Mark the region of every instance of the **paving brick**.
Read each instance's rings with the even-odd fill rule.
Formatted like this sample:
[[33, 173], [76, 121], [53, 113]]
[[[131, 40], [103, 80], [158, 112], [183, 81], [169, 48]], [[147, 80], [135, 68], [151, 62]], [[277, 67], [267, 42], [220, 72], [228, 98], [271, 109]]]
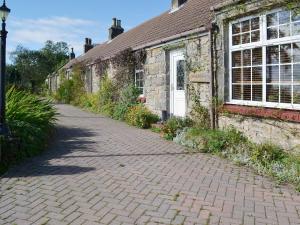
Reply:
[[225, 160], [206, 154], [185, 154], [185, 148], [163, 140], [156, 134], [146, 130], [135, 129], [119, 122], [65, 105], [57, 105], [60, 113], [58, 119], [56, 137], [48, 151], [8, 171], [0, 180], [0, 224], [37, 225], [46, 224], [61, 225], [65, 224], [78, 225], [130, 225], [159, 224], [211, 225], [230, 224], [235, 225], [280, 224], [288, 225], [300, 224], [300, 198], [297, 193], [285, 186], [279, 187], [266, 178], [256, 175], [249, 169], [238, 167]]

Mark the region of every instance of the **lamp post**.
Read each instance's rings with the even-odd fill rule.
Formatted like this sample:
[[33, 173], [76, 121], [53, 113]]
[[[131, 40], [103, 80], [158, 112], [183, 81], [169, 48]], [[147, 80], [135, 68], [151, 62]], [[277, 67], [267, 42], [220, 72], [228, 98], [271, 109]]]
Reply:
[[0, 52], [0, 135], [4, 136], [7, 134], [8, 130], [5, 122], [6, 118], [5, 113], [6, 109], [5, 92], [5, 88], [6, 58], [6, 37], [7, 39], [6, 22], [7, 18], [11, 10], [6, 6], [6, 1], [4, 0], [3, 4], [0, 8], [0, 17], [2, 21], [2, 29], [0, 35], [1, 35]]

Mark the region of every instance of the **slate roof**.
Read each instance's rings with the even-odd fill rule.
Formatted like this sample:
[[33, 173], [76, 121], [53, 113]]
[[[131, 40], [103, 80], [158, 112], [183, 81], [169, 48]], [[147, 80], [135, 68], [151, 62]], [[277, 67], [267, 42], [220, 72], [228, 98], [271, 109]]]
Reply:
[[164, 39], [196, 30], [203, 28], [203, 31], [207, 30], [208, 25], [209, 26], [213, 16], [211, 9], [211, 7], [225, 1], [226, 0], [188, 0], [183, 6], [183, 7], [176, 11], [171, 13], [168, 11], [152, 19], [147, 21], [136, 27], [118, 36], [112, 40], [96, 46], [85, 54], [80, 56], [66, 64], [63, 68], [69, 68], [77, 62], [88, 61], [92, 62], [98, 58], [105, 59], [112, 57], [121, 51], [129, 48], [136, 49], [141, 48]]

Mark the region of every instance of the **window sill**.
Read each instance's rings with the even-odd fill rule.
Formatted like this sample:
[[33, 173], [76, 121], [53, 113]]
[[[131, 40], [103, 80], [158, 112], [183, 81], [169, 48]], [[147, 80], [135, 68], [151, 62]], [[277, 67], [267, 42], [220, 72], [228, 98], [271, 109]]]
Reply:
[[221, 112], [223, 114], [227, 114], [225, 113], [240, 115], [254, 117], [279, 120], [290, 122], [296, 122], [300, 123], [300, 111], [283, 109], [266, 108], [260, 107], [244, 106], [238, 105], [226, 104], [222, 107]]

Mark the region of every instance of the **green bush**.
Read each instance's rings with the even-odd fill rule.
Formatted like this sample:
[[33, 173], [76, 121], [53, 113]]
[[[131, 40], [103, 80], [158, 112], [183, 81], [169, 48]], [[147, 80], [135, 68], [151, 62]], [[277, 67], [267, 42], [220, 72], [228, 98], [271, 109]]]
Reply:
[[128, 110], [131, 107], [138, 104], [137, 99], [139, 95], [139, 90], [133, 85], [129, 85], [127, 86], [121, 90], [118, 102], [115, 106], [113, 116], [114, 119], [121, 120], [121, 121], [125, 120], [125, 117]]
[[64, 80], [60, 85], [57, 91], [54, 96], [55, 99], [62, 103], [66, 104], [70, 104], [74, 97], [73, 96], [74, 88], [74, 84], [73, 80]]
[[263, 165], [267, 165], [272, 162], [275, 161], [282, 161], [286, 156], [286, 155], [283, 150], [279, 147], [269, 143], [265, 143], [265, 144], [258, 145], [254, 145], [253, 148], [253, 149], [251, 152], [251, 160], [254, 162], [259, 162], [263, 164]]
[[116, 100], [118, 97], [117, 89], [116, 88], [112, 81], [106, 75], [101, 81], [99, 92], [99, 109], [101, 113], [107, 116], [112, 116], [114, 112], [114, 108], [116, 104]]
[[134, 106], [129, 109], [125, 117], [126, 122], [131, 125], [141, 128], [145, 129], [150, 128], [152, 124], [157, 122], [159, 121], [159, 117], [158, 116], [154, 114], [143, 105], [139, 104], [139, 105]]
[[240, 132], [232, 128], [221, 130], [217, 130], [194, 128], [186, 128], [175, 137], [174, 141], [179, 144], [204, 152], [216, 154], [229, 159], [240, 165], [247, 165], [251, 167], [259, 174], [264, 174], [271, 175], [280, 182], [288, 182], [294, 184], [299, 192], [300, 190], [300, 157], [286, 152], [281, 148], [275, 145], [266, 143], [262, 144], [258, 144], [251, 142]]
[[5, 157], [10, 154], [11, 154], [10, 149], [6, 149], [7, 152], [3, 151], [4, 161], [2, 164], [2, 169], [12, 163], [13, 163], [12, 158], [17, 161], [25, 157], [34, 155], [38, 153], [43, 150], [48, 140], [49, 134], [54, 125], [56, 113], [56, 111], [54, 107], [49, 101], [43, 100], [29, 93], [23, 91], [19, 91], [12, 87], [7, 93], [7, 122], [10, 128], [13, 135], [21, 139], [21, 151], [16, 155], [12, 157]]
[[68, 104], [72, 104], [77, 106], [81, 106], [82, 102], [82, 96], [85, 96], [86, 92], [85, 91], [84, 84], [84, 80], [82, 76], [82, 70], [81, 65], [75, 65], [74, 69], [73, 67], [72, 79], [67, 79], [65, 76], [64, 72], [61, 72], [60, 77], [60, 83], [59, 87], [57, 91], [54, 95], [54, 98], [58, 101], [62, 103]]
[[162, 128], [162, 133], [163, 131], [165, 138], [168, 140], [172, 140], [175, 136], [176, 138], [177, 133], [187, 127], [191, 127], [193, 123], [190, 119], [186, 118], [172, 117], [166, 121]]

